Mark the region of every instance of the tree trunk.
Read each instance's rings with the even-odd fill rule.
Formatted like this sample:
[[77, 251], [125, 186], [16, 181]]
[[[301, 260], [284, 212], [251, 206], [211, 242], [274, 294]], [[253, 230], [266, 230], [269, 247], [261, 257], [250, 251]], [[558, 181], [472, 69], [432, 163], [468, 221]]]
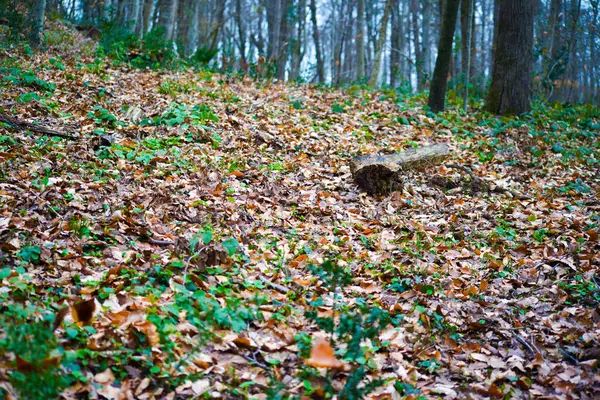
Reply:
[[131, 28], [136, 33], [140, 36], [141, 34], [141, 17], [140, 19], [141, 12], [141, 8], [143, 5], [143, 0], [131, 0], [132, 4], [131, 5], [131, 10], [132, 10], [130, 19], [132, 23]]
[[216, 49], [220, 32], [222, 27], [224, 23], [225, 1], [217, 1], [217, 6], [215, 12], [215, 20], [210, 31], [210, 35], [208, 40], [209, 44], [208, 46], [211, 51]]
[[387, 33], [387, 27], [392, 7], [392, 0], [386, 0], [386, 3], [381, 23], [375, 48], [375, 55], [372, 69], [370, 78], [368, 84], [371, 86], [376, 86], [378, 83], [382, 57]]
[[240, 64], [242, 67], [242, 69], [245, 69], [246, 61], [246, 33], [242, 16], [242, 0], [236, 0], [235, 5], [235, 19], [237, 28], [238, 38], [238, 46], [240, 54]]
[[422, 50], [419, 38], [419, 15], [420, 9], [419, 4], [417, 0], [412, 0], [410, 9], [411, 15], [411, 22], [413, 41], [414, 45], [415, 59], [415, 65], [417, 80], [417, 90], [420, 91], [423, 85], [423, 63]]
[[194, 13], [189, 11], [193, 9], [193, 4], [194, 0], [179, 0], [180, 2], [178, 7], [177, 24], [177, 36], [176, 40], [177, 44], [177, 48], [180, 54], [182, 54], [186, 57], [190, 54], [186, 52], [189, 46], [188, 46], [190, 26], [194, 23], [193, 21]]
[[426, 0], [423, 2], [422, 15], [423, 19], [422, 28], [422, 56], [423, 64], [421, 68], [422, 72], [422, 79], [424, 84], [430, 79], [431, 63], [431, 37], [430, 33], [431, 29], [431, 21], [432, 5], [431, 0]]
[[466, 86], [468, 80], [468, 76], [469, 50], [470, 50], [468, 40], [470, 24], [469, 25], [470, 9], [470, 4], [472, 0], [462, 0], [460, 8], [460, 23], [461, 53], [461, 69], [462, 83]]
[[29, 14], [29, 22], [31, 30], [29, 36], [29, 40], [31, 47], [37, 49], [42, 46], [45, 15], [46, 0], [34, 0], [32, 7]]
[[280, 26], [279, 33], [280, 37], [278, 42], [279, 46], [277, 53], [277, 78], [282, 81], [285, 80], [286, 64], [287, 64], [289, 45], [288, 19], [289, 11], [293, 5], [293, 0], [281, 0], [280, 15]]
[[360, 80], [364, 78], [366, 73], [365, 68], [365, 53], [364, 30], [365, 6], [365, 0], [358, 0], [357, 23], [357, 32], [355, 37], [356, 43], [356, 72], [357, 80]]
[[292, 55], [292, 59], [290, 73], [290, 80], [296, 80], [300, 75], [301, 64], [304, 57], [304, 53], [306, 20], [306, 0], [298, 0], [296, 11], [297, 18], [297, 22], [295, 25], [296, 29], [296, 33], [293, 44]]
[[316, 54], [317, 70], [317, 76], [319, 83], [324, 83], [325, 81], [324, 65], [323, 58], [321, 50], [319, 31], [317, 23], [317, 19], [316, 0], [311, 0], [310, 5], [311, 16], [311, 20], [313, 28], [313, 38], [315, 49]]
[[154, 9], [154, 0], [146, 0], [142, 2], [143, 8], [141, 15], [140, 37], [147, 33], [150, 29], [151, 22]]
[[453, 39], [458, 15], [458, 11], [460, 0], [447, 0], [444, 8], [438, 53], [430, 90], [428, 105], [433, 112], [439, 112], [443, 110], [445, 106], [445, 99], [446, 89], [452, 54]]
[[279, 48], [279, 41], [281, 37], [280, 33], [281, 25], [281, 4], [287, 0], [268, 0], [266, 8], [267, 16], [268, 33], [267, 56], [271, 61], [276, 59]]
[[521, 114], [530, 110], [531, 80], [531, 74], [533, 59], [533, 26], [535, 7], [533, 1], [507, 0], [498, 0], [500, 4], [498, 26], [498, 34], [496, 38], [492, 81], [487, 98], [486, 107], [489, 111], [499, 114]]
[[350, 1], [346, 2], [347, 8], [344, 13], [345, 17], [345, 21], [343, 35], [343, 52], [344, 58], [342, 72], [342, 82], [348, 82], [355, 78], [355, 68], [356, 62], [352, 44], [353, 39], [354, 21], [353, 17], [354, 7], [354, 1]]
[[390, 84], [391, 88], [396, 88], [398, 84], [398, 78], [400, 70], [401, 34], [402, 36], [399, 5], [399, 0], [393, 0], [391, 16], [391, 41], [390, 64]]
[[111, 0], [105, 0], [104, 3], [102, 11], [102, 18], [104, 21], [108, 21], [112, 20], [113, 16], [113, 1]]

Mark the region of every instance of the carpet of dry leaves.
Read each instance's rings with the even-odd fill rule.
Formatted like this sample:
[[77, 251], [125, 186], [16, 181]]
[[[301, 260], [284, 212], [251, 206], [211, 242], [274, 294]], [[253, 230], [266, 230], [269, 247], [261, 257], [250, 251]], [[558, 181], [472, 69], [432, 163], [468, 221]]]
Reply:
[[[306, 387], [298, 372], [304, 365], [296, 335], [303, 333], [314, 340], [330, 337], [304, 316], [310, 299], [322, 295], [321, 316], [333, 315], [333, 294], [306, 268], [330, 260], [352, 271], [353, 282], [337, 292], [349, 309], [359, 298], [382, 308], [402, 321], [383, 330], [377, 343], [365, 343], [369, 377], [388, 380], [370, 398], [401, 398], [395, 382], [411, 384], [425, 398], [600, 398], [600, 311], [597, 294], [590, 285], [600, 283], [598, 153], [588, 155], [596, 164], [577, 159], [564, 160], [524, 127], [509, 128], [495, 137], [499, 142], [492, 159], [482, 161], [477, 152], [489, 150], [489, 128], [477, 125], [476, 116], [460, 118], [471, 127], [471, 136], [451, 133], [417, 107], [404, 110], [382, 93], [369, 90], [336, 90], [259, 81], [190, 70], [178, 73], [131, 69], [102, 61], [100, 71], [76, 66], [94, 62], [87, 55], [61, 54], [65, 69], [45, 68], [54, 53], [20, 58], [21, 65], [36, 70], [37, 76], [56, 85], [50, 108], [37, 102], [19, 103], [17, 97], [30, 90], [15, 86], [2, 86], [2, 107], [16, 117], [74, 134], [79, 140], [53, 139], [0, 127], [0, 133], [16, 139], [0, 155], [0, 264], [11, 269], [24, 264], [16, 255], [24, 246], [40, 246], [40, 261], [24, 266], [34, 295], [23, 297], [7, 276], [0, 283], [0, 287], [15, 303], [43, 299], [45, 308], [65, 318], [54, 332], [64, 350], [88, 349], [90, 357], [82, 367], [83, 378], [63, 392], [64, 398], [79, 398], [89, 392], [93, 398], [264, 398], [273, 378], [284, 384], [288, 393], [302, 396]], [[443, 164], [405, 173], [402, 190], [380, 197], [367, 196], [353, 184], [348, 163], [354, 155], [392, 152], [429, 143], [448, 143], [454, 151], [447, 163], [467, 166], [490, 187], [469, 186], [470, 175]], [[182, 290], [185, 276], [187, 290], [196, 290], [225, 307], [228, 302], [257, 314], [241, 327], [205, 326], [214, 335], [208, 340], [177, 306], [177, 292]], [[141, 124], [127, 109], [138, 108], [147, 119], [162, 115], [172, 103], [209, 106], [219, 118], [199, 125], [154, 126]], [[113, 114], [122, 125], [104, 125], [88, 114], [98, 104]], [[340, 390], [349, 371], [343, 368], [322, 369]], [[211, 230], [213, 239], [191, 257], [194, 237]], [[67, 327], [94, 327], [84, 341], [68, 336]], [[240, 246], [231, 257], [219, 243], [233, 237]], [[176, 324], [158, 329], [152, 316], [175, 318]], [[100, 143], [94, 130], [104, 129], [114, 143]], [[492, 190], [497, 186], [528, 196], [521, 201], [510, 193]], [[0, 361], [7, 367], [19, 355], [3, 354]], [[528, 149], [535, 144], [544, 153], [534, 157]], [[588, 190], [576, 190], [572, 182], [583, 184]], [[345, 344], [333, 343], [336, 352]]]

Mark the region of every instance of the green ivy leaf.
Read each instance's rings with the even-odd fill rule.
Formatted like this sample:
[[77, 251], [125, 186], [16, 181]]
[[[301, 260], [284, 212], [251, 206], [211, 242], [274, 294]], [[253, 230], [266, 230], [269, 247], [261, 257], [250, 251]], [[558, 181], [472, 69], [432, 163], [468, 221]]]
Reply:
[[222, 245], [227, 251], [229, 255], [230, 256], [231, 256], [236, 253], [239, 247], [239, 243], [236, 239], [232, 237], [223, 241]]
[[213, 235], [212, 231], [208, 230], [207, 230], [203, 232], [201, 237], [204, 244], [206, 245], [210, 243], [213, 237]]

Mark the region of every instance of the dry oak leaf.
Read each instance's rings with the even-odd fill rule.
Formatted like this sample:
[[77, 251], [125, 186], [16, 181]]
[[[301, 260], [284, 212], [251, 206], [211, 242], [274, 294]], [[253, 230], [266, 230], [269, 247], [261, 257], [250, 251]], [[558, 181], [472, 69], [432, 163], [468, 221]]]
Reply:
[[91, 299], [78, 301], [74, 303], [71, 309], [73, 318], [75, 322], [79, 325], [89, 325], [92, 319], [96, 308], [95, 299], [93, 298]]
[[340, 361], [335, 357], [334, 350], [326, 339], [318, 338], [315, 342], [311, 350], [309, 359], [305, 361], [307, 365], [318, 368], [337, 369], [347, 369], [347, 364]]
[[135, 330], [141, 333], [147, 338], [148, 344], [152, 347], [159, 347], [160, 343], [160, 338], [156, 326], [150, 321], [146, 320], [144, 321], [137, 321], [132, 324]]

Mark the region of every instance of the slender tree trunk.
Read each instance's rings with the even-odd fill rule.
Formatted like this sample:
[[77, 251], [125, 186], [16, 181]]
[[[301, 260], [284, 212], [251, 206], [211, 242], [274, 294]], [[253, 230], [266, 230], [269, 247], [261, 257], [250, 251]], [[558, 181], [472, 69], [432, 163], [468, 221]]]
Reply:
[[179, 0], [170, 0], [169, 5], [169, 9], [168, 13], [169, 13], [168, 21], [166, 27], [166, 39], [170, 41], [174, 39], [176, 24], [176, 19], [178, 14], [178, 10]]
[[131, 29], [139, 35], [140, 33], [140, 29], [141, 25], [140, 20], [140, 13], [142, 5], [143, 1], [144, 0], [131, 0], [131, 15], [130, 19], [132, 24]]
[[313, 38], [315, 49], [316, 54], [317, 70], [317, 76], [319, 83], [324, 83], [325, 81], [324, 65], [323, 58], [321, 50], [319, 31], [317, 23], [317, 17], [316, 0], [311, 0], [310, 3], [311, 18], [311, 22], [313, 27]]
[[437, 113], [443, 110], [445, 106], [445, 98], [447, 82], [450, 68], [450, 63], [452, 55], [452, 51], [453, 39], [458, 15], [458, 11], [460, 0], [446, 0], [444, 7], [439, 46], [438, 47], [438, 53], [430, 90], [428, 104], [432, 111]]
[[292, 54], [292, 59], [290, 73], [290, 80], [296, 80], [300, 75], [301, 64], [304, 57], [305, 28], [306, 26], [306, 0], [298, 0], [296, 11], [297, 21], [295, 25], [296, 29], [296, 33], [293, 45]]
[[106, 21], [112, 20], [113, 16], [113, 1], [111, 0], [105, 0], [102, 12], [102, 19]]
[[417, 90], [421, 90], [423, 85], [423, 61], [422, 50], [419, 38], [419, 15], [420, 9], [419, 4], [417, 0], [411, 0], [411, 9], [410, 9], [412, 20], [412, 32], [414, 45], [415, 55], [415, 62], [417, 81]]
[[462, 0], [463, 4], [468, 2], [468, 9], [467, 16], [466, 20], [468, 25], [467, 34], [465, 38], [467, 51], [465, 55], [467, 60], [466, 67], [464, 71], [465, 77], [465, 90], [463, 100], [463, 107], [466, 112], [468, 106], [469, 86], [471, 82], [472, 51], [472, 45], [473, 29], [474, 21], [473, 17], [475, 0]]
[[43, 39], [43, 33], [45, 16], [46, 0], [34, 0], [32, 7], [29, 14], [29, 22], [31, 30], [29, 37], [29, 41], [32, 47], [36, 49], [41, 48]]
[[386, 3], [381, 23], [375, 48], [375, 56], [372, 69], [371, 74], [369, 81], [369, 86], [376, 86], [378, 82], [381, 65], [382, 56], [386, 39], [387, 33], [387, 27], [392, 7], [392, 0], [386, 0]]
[[236, 0], [235, 5], [235, 17], [237, 29], [238, 37], [238, 46], [240, 53], [240, 64], [244, 70], [247, 61], [246, 60], [246, 37], [245, 26], [243, 21], [242, 10], [242, 0]]
[[215, 20], [212, 27], [208, 41], [209, 43], [208, 47], [211, 51], [217, 49], [218, 40], [220, 31], [224, 24], [225, 1], [217, 1], [217, 6], [215, 12]]
[[358, 0], [357, 23], [357, 33], [355, 37], [356, 43], [356, 70], [357, 80], [360, 80], [364, 78], [366, 73], [365, 68], [365, 53], [364, 30], [365, 6], [365, 0]]
[[282, 81], [285, 80], [286, 67], [289, 51], [288, 14], [293, 4], [293, 0], [281, 0], [280, 14], [279, 45], [277, 57], [277, 78]]
[[399, 4], [399, 0], [393, 0], [391, 15], [391, 40], [390, 63], [390, 85], [392, 88], [396, 88], [398, 84], [398, 77], [400, 70], [401, 34], [402, 34], [400, 26], [401, 26]]
[[422, 28], [422, 57], [423, 61], [422, 72], [422, 77], [423, 83], [424, 85], [429, 78], [431, 67], [431, 37], [430, 39], [432, 5], [431, 0], [424, 0], [423, 2], [422, 15], [423, 19]]
[[154, 11], [154, 0], [146, 0], [144, 6], [143, 15], [143, 19], [141, 31], [141, 35], [143, 35], [148, 32], [151, 28], [151, 22]]
[[[590, 50], [590, 64], [591, 72], [590, 70], [591, 80], [591, 95], [592, 97], [591, 102], [593, 103], [597, 101], [599, 96], [597, 90], [598, 92], [599, 81], [600, 77], [598, 73], [598, 60], [596, 56], [596, 35], [599, 29], [592, 29], [590, 32], [590, 38], [589, 42]], [[592, 9], [592, 27], [598, 27], [599, 2], [597, 0], [591, 1]]]
[[192, 20], [195, 13], [189, 11], [193, 9], [193, 4], [194, 0], [179, 0], [180, 3], [178, 7], [177, 14], [177, 34], [176, 38], [177, 48], [180, 54], [186, 57], [190, 54], [187, 53], [188, 46], [190, 26], [194, 24]]
[[461, 71], [462, 81], [463, 85], [466, 85], [468, 78], [468, 74], [469, 50], [470, 50], [468, 41], [469, 29], [470, 27], [469, 20], [471, 0], [461, 0], [460, 13], [460, 26], [461, 48]]
[[535, 10], [535, 6], [532, 1], [508, 0], [499, 0], [499, 7], [498, 34], [496, 38], [496, 48], [494, 58], [494, 70], [485, 108], [494, 113], [501, 114], [521, 114], [530, 110], [531, 81], [531, 73], [533, 61], [533, 26]]
[[344, 3], [340, 1], [338, 4], [339, 8], [337, 11], [337, 18], [335, 18], [335, 27], [332, 33], [333, 49], [333, 55], [331, 59], [332, 81], [333, 85], [339, 85], [340, 81], [341, 63], [341, 59], [343, 42], [344, 38], [345, 20], [343, 9]]
[[481, 27], [480, 44], [479, 49], [480, 55], [479, 72], [480, 84], [485, 81], [485, 69], [487, 64], [486, 39], [486, 31], [487, 27], [486, 25], [488, 13], [487, 4], [487, 0], [482, 0], [481, 3], [482, 10]]
[[355, 61], [352, 43], [354, 35], [353, 36], [354, 22], [353, 16], [354, 8], [354, 1], [348, 1], [346, 4], [347, 8], [344, 13], [345, 17], [345, 21], [343, 35], [343, 52], [344, 58], [342, 72], [342, 82], [348, 82], [355, 78]]
[[282, 3], [287, 0], [267, 0], [266, 12], [267, 12], [268, 37], [267, 52], [267, 57], [273, 61], [276, 57], [280, 46], [279, 46], [281, 23], [281, 11]]

